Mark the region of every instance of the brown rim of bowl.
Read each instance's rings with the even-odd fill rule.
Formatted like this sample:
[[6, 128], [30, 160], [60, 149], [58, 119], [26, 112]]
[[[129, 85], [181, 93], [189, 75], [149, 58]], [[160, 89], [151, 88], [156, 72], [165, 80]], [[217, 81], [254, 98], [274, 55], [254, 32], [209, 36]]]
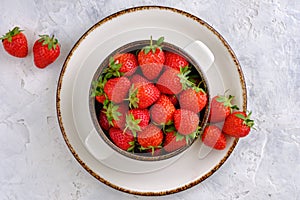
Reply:
[[232, 49], [224, 38], [211, 26], [206, 22], [199, 18], [189, 13], [175, 8], [162, 6], [139, 6], [122, 10], [111, 15], [103, 19], [94, 25], [82, 35], [72, 48], [67, 57], [64, 63], [59, 77], [57, 89], [56, 100], [57, 117], [62, 134], [66, 144], [73, 155], [83, 168], [98, 180], [103, 183], [110, 187], [123, 192], [135, 195], [150, 196], [160, 196], [172, 194], [186, 190], [198, 184], [203, 181], [209, 177], [220, 168], [229, 157], [233, 151], [238, 142], [238, 138], [234, 139], [233, 143], [226, 154], [220, 162], [213, 168], [207, 173], [198, 179], [191, 182], [183, 186], [174, 189], [157, 192], [143, 192], [131, 190], [126, 189], [113, 184], [106, 180], [90, 169], [88, 165], [82, 161], [70, 143], [64, 128], [62, 121], [61, 113], [60, 108], [60, 94], [63, 77], [69, 61], [73, 53], [88, 34], [98, 27], [110, 20], [128, 13], [145, 10], [156, 9], [171, 11], [180, 14], [193, 20], [204, 26], [217, 36], [226, 48], [231, 56], [234, 62], [239, 75], [243, 93], [243, 111], [247, 111], [247, 96], [246, 85], [243, 73], [239, 62], [235, 54]]
[[[163, 155], [155, 156], [149, 156], [148, 152], [146, 156], [142, 153], [136, 153], [136, 154], [129, 152], [123, 150], [119, 148], [111, 141], [107, 135], [102, 129], [98, 121], [98, 117], [96, 113], [95, 106], [95, 97], [91, 97], [93, 87], [92, 83], [98, 80], [103, 71], [105, 67], [107, 67], [109, 62], [109, 58], [119, 53], [131, 52], [140, 49], [149, 44], [149, 40], [140, 40], [142, 41], [137, 41], [126, 44], [120, 47], [109, 54], [100, 65], [96, 71], [92, 80], [90, 84], [91, 85], [89, 95], [90, 93], [89, 100], [89, 108], [91, 116], [94, 126], [98, 133], [101, 137], [112, 149], [121, 154], [132, 159], [144, 161], [158, 161], [170, 158], [175, 156], [183, 152], [189, 148], [196, 140], [203, 130], [204, 129], [200, 130], [199, 134], [187, 145], [181, 148]], [[208, 120], [209, 111], [210, 105], [211, 100], [210, 95], [209, 85], [206, 77], [200, 66], [198, 66], [194, 59], [183, 50], [175, 45], [165, 42], [163, 44], [163, 50], [168, 51], [174, 52], [186, 58], [187, 61], [191, 64], [201, 77], [201, 85], [203, 85], [203, 88], [207, 94], [208, 98], [208, 102], [204, 109], [200, 112], [199, 119], [200, 119], [199, 124], [200, 127], [205, 127]], [[156, 42], [155, 40], [152, 41]]]

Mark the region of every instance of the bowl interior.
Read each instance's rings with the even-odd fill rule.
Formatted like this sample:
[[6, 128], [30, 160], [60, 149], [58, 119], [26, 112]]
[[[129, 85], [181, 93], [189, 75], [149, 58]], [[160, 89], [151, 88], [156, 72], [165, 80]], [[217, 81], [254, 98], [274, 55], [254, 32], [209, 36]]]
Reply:
[[[103, 70], [109, 66], [109, 62], [110, 58], [117, 54], [130, 52], [137, 55], [138, 51], [149, 44], [149, 40], [142, 40], [140, 41], [136, 41], [122, 46], [109, 54], [100, 65], [95, 73], [91, 83], [89, 101], [89, 106], [90, 112], [94, 126], [97, 131], [103, 140], [113, 149], [117, 152], [125, 156], [136, 160], [149, 161], [155, 161], [170, 158], [183, 152], [189, 148], [194, 142], [201, 133], [207, 122], [209, 113], [210, 97], [210, 93], [207, 79], [204, 72], [201, 69], [196, 63], [194, 59], [183, 50], [175, 45], [165, 42], [163, 44], [163, 51], [167, 51], [176, 53], [182, 56], [189, 62], [189, 66], [192, 66], [190, 74], [198, 74], [201, 80], [198, 86], [203, 89], [207, 94], [208, 101], [206, 105], [199, 114], [199, 127], [202, 127], [195, 138], [189, 141], [188, 144], [183, 147], [171, 152], [167, 152], [161, 151], [162, 153], [158, 155], [154, 153], [148, 152], [143, 152], [135, 151], [134, 153], [122, 150], [114, 144], [111, 140], [109, 136], [108, 131], [103, 130], [100, 125], [98, 120], [99, 118], [99, 114], [103, 106], [95, 100], [95, 97], [91, 95], [94, 89], [93, 84], [96, 80], [97, 82], [102, 73], [103, 75]], [[157, 80], [150, 81], [155, 84]]]

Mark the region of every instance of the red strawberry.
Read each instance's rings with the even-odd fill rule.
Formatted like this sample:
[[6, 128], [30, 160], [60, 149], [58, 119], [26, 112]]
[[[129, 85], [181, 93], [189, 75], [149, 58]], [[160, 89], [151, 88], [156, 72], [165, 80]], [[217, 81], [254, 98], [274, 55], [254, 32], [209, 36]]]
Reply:
[[175, 131], [170, 131], [172, 132], [167, 132], [165, 136], [165, 139], [163, 147], [166, 152], [172, 152], [183, 147], [187, 145], [187, 143], [185, 137], [181, 135]]
[[129, 110], [127, 115], [126, 116], [126, 125], [125, 129], [129, 129], [133, 134], [135, 137], [136, 135], [136, 133], [140, 131], [148, 125], [150, 120], [150, 114], [148, 110], [149, 109], [131, 109], [133, 110]]
[[106, 96], [105, 95], [101, 95], [99, 96], [95, 96], [96, 101], [103, 104], [106, 99]]
[[167, 96], [163, 95], [162, 94], [153, 106], [152, 106], [150, 111], [151, 115], [151, 119], [156, 123], [162, 125], [170, 124], [173, 120], [173, 114], [175, 110], [175, 108], [174, 106]]
[[189, 63], [188, 63], [186, 59], [179, 55], [175, 53], [171, 52], [165, 52], [165, 61], [164, 65], [175, 69], [179, 71], [180, 71], [181, 66], [182, 68], [188, 66]]
[[51, 38], [47, 35], [40, 35], [41, 38], [34, 43], [33, 49], [34, 61], [35, 65], [39, 68], [44, 68], [52, 63], [57, 59], [60, 54], [60, 44], [59, 44], [57, 39], [52, 36]]
[[158, 147], [162, 143], [163, 139], [163, 133], [160, 128], [156, 126], [153, 124], [149, 124], [145, 129], [138, 133], [137, 141], [141, 146], [141, 147], [145, 149]]
[[149, 124], [150, 120], [150, 114], [148, 110], [149, 109], [133, 109], [128, 111], [129, 114], [133, 114], [131, 115], [133, 116], [135, 120], [139, 120], [140, 121], [138, 125], [141, 127], [145, 127]]
[[120, 54], [117, 54], [114, 58], [114, 63], [118, 65], [119, 64], [121, 64], [121, 66], [119, 70], [119, 72], [124, 73], [124, 75], [129, 76], [133, 74], [137, 68], [138, 67], [138, 63], [137, 59], [135, 55], [131, 53], [124, 53]]
[[219, 150], [223, 150], [226, 146], [226, 138], [225, 136], [217, 126], [213, 125], [210, 125], [206, 127], [205, 128], [202, 135], [202, 142], [206, 145], [215, 149]]
[[105, 106], [103, 111], [106, 115], [108, 121], [111, 126], [122, 129], [125, 127], [126, 115], [126, 114], [128, 111], [128, 107], [126, 104], [122, 104], [116, 105], [111, 102], [106, 106]]
[[166, 95], [175, 107], [178, 105], [178, 100], [176, 96], [177, 95]]
[[185, 135], [193, 134], [196, 132], [197, 132], [199, 122], [199, 118], [197, 114], [194, 112], [189, 110], [183, 109], [179, 109], [174, 112], [174, 125], [176, 129], [180, 134]]
[[108, 120], [105, 112], [107, 111], [104, 109], [102, 109], [99, 114], [98, 120], [101, 127], [103, 129], [107, 131], [109, 130], [110, 126], [110, 124]]
[[131, 53], [120, 53], [122, 54], [118, 54], [113, 57], [110, 58], [109, 63], [109, 67], [105, 68], [103, 72], [104, 73], [106, 78], [110, 78], [113, 76], [115, 77], [128, 76], [132, 75], [136, 70], [138, 66], [138, 64], [137, 59], [135, 55]]
[[142, 85], [150, 83], [147, 79], [142, 76], [138, 74], [134, 74], [131, 78], [130, 80], [131, 82], [135, 87], [136, 88]]
[[180, 93], [179, 100], [180, 108], [189, 110], [193, 111], [197, 113], [199, 112], [206, 106], [207, 102], [207, 94], [203, 91], [205, 90], [195, 87], [182, 91], [184, 92]]
[[156, 44], [154, 45], [151, 37], [150, 41], [150, 45], [143, 48], [138, 54], [138, 62], [145, 77], [150, 80], [157, 78], [161, 71], [163, 67], [163, 65], [165, 61], [165, 57], [164, 53], [161, 48], [164, 39], [163, 37], [159, 38]]
[[227, 116], [231, 113], [233, 109], [239, 109], [236, 105], [232, 105], [231, 102], [233, 100], [234, 96], [229, 95], [229, 97], [228, 98], [224, 96], [218, 95], [213, 98], [211, 104], [209, 119], [209, 121], [214, 123], [224, 121]]
[[104, 102], [107, 98], [107, 97], [104, 91], [104, 87], [107, 81], [103, 76], [100, 76], [98, 80], [93, 82], [92, 84], [93, 88], [92, 86], [92, 92], [91, 97], [95, 97], [96, 101], [98, 101], [98, 102], [103, 104]]
[[225, 120], [223, 128], [223, 132], [228, 135], [239, 138], [240, 137], [244, 137], [249, 134], [250, 130], [254, 125], [254, 121], [250, 119], [251, 115], [251, 113], [250, 111], [248, 115], [244, 112], [240, 111], [236, 111], [236, 112], [231, 113]]
[[176, 70], [172, 68], [167, 68], [162, 74], [159, 78], [156, 85], [157, 85], [157, 87], [162, 93], [167, 94], [177, 94], [191, 86], [193, 84], [189, 81], [188, 80], [188, 76], [187, 76], [190, 72], [191, 71], [187, 70], [189, 68], [181, 68], [181, 71]]
[[27, 56], [28, 54], [28, 45], [26, 37], [19, 28], [20, 27], [15, 27], [0, 38], [2, 41], [4, 49], [11, 55], [17, 57], [22, 58]]
[[139, 86], [137, 87], [133, 84], [130, 90], [129, 95], [129, 99], [130, 103], [129, 105], [130, 107], [144, 109], [150, 106], [154, 103], [156, 102], [160, 95], [160, 93], [158, 89], [151, 83], [147, 83], [149, 84], [138, 84]]
[[109, 135], [114, 144], [120, 148], [121, 149], [127, 151], [132, 151], [134, 148], [134, 136], [128, 131], [125, 132], [117, 128], [116, 128], [113, 127], [109, 129]]
[[113, 78], [108, 80], [104, 86], [104, 91], [106, 94], [109, 100], [110, 100], [115, 103], [120, 103], [126, 98], [131, 85], [131, 84], [128, 78], [124, 77], [119, 77], [117, 78]]

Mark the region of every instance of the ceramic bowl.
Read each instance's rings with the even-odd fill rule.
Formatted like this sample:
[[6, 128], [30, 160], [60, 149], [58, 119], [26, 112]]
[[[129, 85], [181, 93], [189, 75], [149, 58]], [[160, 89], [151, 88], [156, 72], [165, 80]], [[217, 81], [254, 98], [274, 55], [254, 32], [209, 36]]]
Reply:
[[158, 6], [143, 6], [120, 11], [104, 18], [86, 31], [74, 45], [67, 57], [61, 71], [58, 82], [56, 100], [57, 115], [62, 135], [68, 148], [74, 157], [85, 170], [100, 182], [114, 189], [131, 194], [152, 196], [172, 194], [186, 190], [200, 183], [219, 170], [230, 156], [238, 143], [238, 139], [231, 137], [227, 138], [227, 147], [221, 151], [209, 149], [198, 139], [186, 150], [176, 156], [166, 159], [153, 162], [141, 161], [127, 157], [116, 151], [104, 141], [94, 127], [89, 107], [90, 102], [89, 93], [91, 81], [100, 65], [110, 53], [122, 46], [132, 42], [143, 40], [150, 38], [150, 33], [155, 39], [163, 35], [166, 41], [182, 49], [189, 55], [195, 58], [195, 62], [203, 62], [198, 64], [207, 77], [210, 88], [209, 92], [211, 97], [220, 94], [229, 89], [231, 95], [235, 96], [235, 104], [243, 110], [247, 111], [247, 93], [244, 75], [238, 60], [233, 50], [219, 32], [206, 22], [194, 15], [178, 9]]

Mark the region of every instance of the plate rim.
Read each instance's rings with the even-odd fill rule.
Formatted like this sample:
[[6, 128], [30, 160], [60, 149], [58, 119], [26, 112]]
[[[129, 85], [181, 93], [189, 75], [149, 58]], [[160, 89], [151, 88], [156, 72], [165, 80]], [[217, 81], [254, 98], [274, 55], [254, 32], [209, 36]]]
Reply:
[[234, 52], [222, 35], [217, 31], [210, 25], [205, 21], [194, 15], [182, 10], [176, 8], [165, 6], [139, 6], [135, 7], [129, 8], [116, 12], [104, 18], [93, 25], [81, 36], [73, 46], [67, 56], [64, 62], [59, 76], [56, 93], [56, 108], [57, 118], [62, 135], [68, 148], [74, 157], [83, 168], [90, 174], [99, 181], [110, 187], [123, 192], [135, 195], [148, 196], [162, 196], [177, 193], [188, 189], [198, 184], [203, 181], [209, 177], [221, 167], [229, 157], [233, 151], [239, 140], [238, 137], [234, 139], [233, 143], [222, 160], [206, 174], [202, 176], [198, 179], [191, 182], [183, 186], [181, 186], [175, 189], [168, 190], [156, 192], [144, 192], [126, 189], [116, 185], [105, 179], [91, 169], [79, 156], [76, 152], [69, 140], [64, 127], [61, 114], [60, 97], [61, 89], [64, 75], [69, 62], [73, 54], [81, 43], [90, 33], [103, 24], [113, 19], [129, 13], [145, 10], [157, 9], [169, 11], [180, 14], [193, 20], [204, 26], [209, 29], [212, 33], [216, 35], [226, 48], [230, 54], [239, 75], [241, 85], [243, 100], [243, 111], [247, 111], [247, 95], [246, 84], [243, 72], [239, 62]]

